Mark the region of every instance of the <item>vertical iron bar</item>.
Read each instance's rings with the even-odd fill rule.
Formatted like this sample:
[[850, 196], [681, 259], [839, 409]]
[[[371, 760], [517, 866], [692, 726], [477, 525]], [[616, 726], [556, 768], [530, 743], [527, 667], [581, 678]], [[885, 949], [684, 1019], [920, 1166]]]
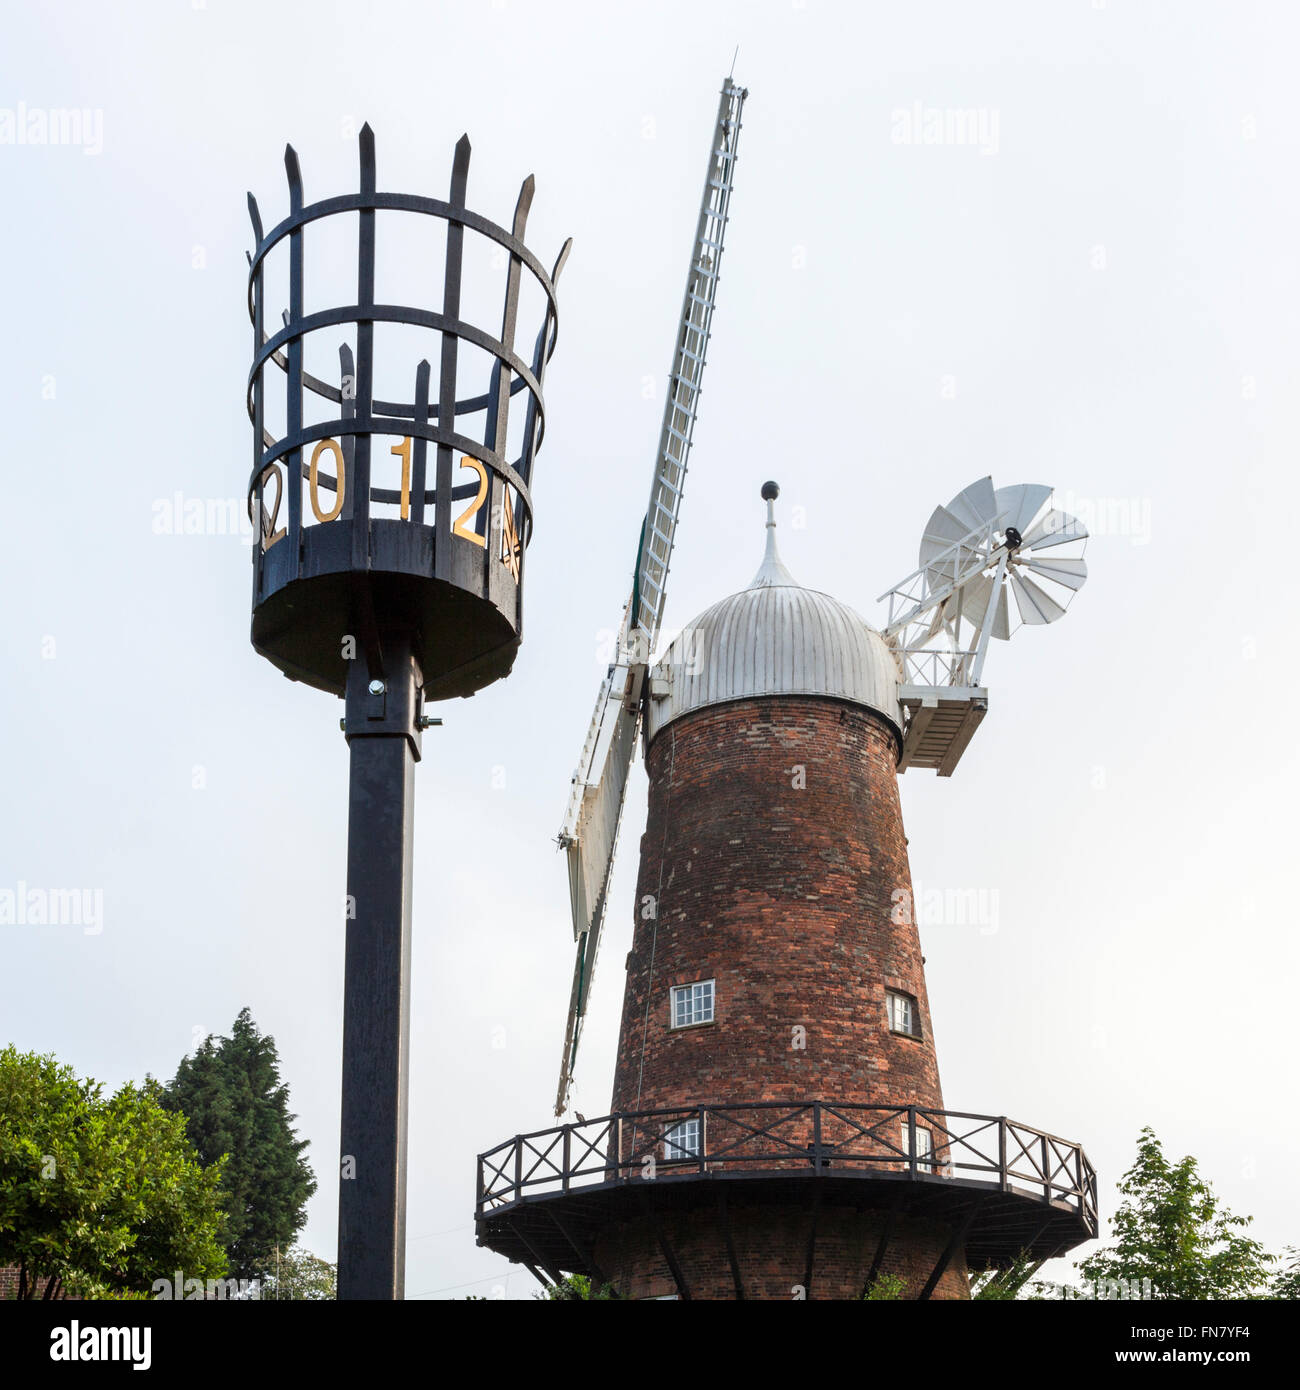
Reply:
[[[345, 422], [354, 421], [356, 413], [356, 402], [355, 395], [356, 373], [355, 362], [350, 344], [342, 343], [339, 350], [340, 362], [340, 418]], [[345, 433], [341, 435], [340, 448], [343, 458], [343, 505], [339, 519], [350, 521], [353, 517], [355, 501], [355, 470], [354, 465], [356, 442], [355, 434]]]
[[909, 1134], [909, 1147], [910, 1175], [913, 1180], [917, 1177], [916, 1116], [915, 1106], [909, 1106], [907, 1111]]
[[[261, 469], [261, 459], [265, 444], [264, 368], [258, 368], [253, 383], [253, 465], [257, 473], [255, 532], [253, 546], [254, 574], [254, 606], [261, 598], [263, 560], [264, 554], [262, 539], [262, 514], [264, 506], [264, 475]], [[254, 361], [262, 350], [264, 334], [264, 264], [259, 260], [253, 279], [253, 301]], [[248, 192], [248, 207], [255, 237], [254, 254], [260, 249], [264, 233], [259, 210], [253, 194]]]
[[417, 726], [422, 678], [409, 638], [386, 635], [384, 689], [373, 693], [369, 669], [362, 659], [349, 663], [345, 725], [350, 751], [348, 859], [348, 919], [346, 929], [338, 1289], [339, 1299], [399, 1300], [404, 1297], [412, 856], [414, 805], [414, 766], [420, 754]]
[[[374, 304], [375, 266], [375, 212], [372, 206], [359, 212], [358, 249], [356, 418], [358, 429], [354, 454], [354, 472], [355, 478], [352, 537], [352, 567], [354, 571], [369, 569], [369, 544], [371, 445], [370, 427], [373, 409], [373, 361], [374, 321], [365, 314]], [[376, 189], [375, 145], [372, 128], [366, 122], [359, 133], [360, 193], [363, 199], [372, 200]]]
[[[451, 575], [452, 529], [451, 495], [453, 471], [453, 452], [451, 444], [439, 442], [437, 453], [435, 486], [436, 492], [435, 529], [435, 577], [445, 579]], [[439, 430], [449, 434], [456, 429], [456, 387], [459, 338], [452, 332], [444, 331], [441, 336], [441, 349], [438, 415]], [[464, 225], [450, 216], [447, 221], [443, 313], [448, 320], [459, 321], [464, 232]], [[465, 207], [471, 147], [467, 136], [463, 135], [456, 145], [449, 198], [452, 210]]]
[[569, 1191], [570, 1179], [571, 1146], [571, 1127], [566, 1124], [563, 1128], [562, 1151], [562, 1191], [566, 1193]]
[[[289, 322], [295, 333], [287, 344], [286, 405], [286, 435], [293, 436], [301, 431], [303, 418], [303, 341], [299, 334], [304, 302], [304, 253], [302, 228], [296, 228], [290, 235], [290, 283]], [[286, 537], [295, 577], [300, 568], [302, 517], [302, 450], [294, 449], [285, 459], [285, 487], [288, 508]], [[292, 146], [286, 145], [285, 161], [290, 197], [290, 215], [295, 216], [303, 210], [303, 188], [298, 158]]]
[[1041, 1136], [1041, 1164], [1044, 1189], [1044, 1201], [1051, 1201], [1051, 1182], [1049, 1174], [1048, 1149], [1048, 1141], [1046, 1136]]
[[[506, 462], [512, 372], [507, 364], [498, 357], [493, 367], [485, 443], [499, 461]], [[484, 592], [489, 594], [494, 562], [500, 558], [502, 525], [501, 504], [504, 485], [495, 469], [489, 469], [487, 501], [479, 531], [487, 542], [484, 563]], [[522, 263], [512, 251], [509, 259], [500, 340], [504, 350], [513, 351], [516, 329]], [[523, 240], [535, 185], [531, 174], [521, 185], [511, 232], [519, 241]]]
[[[412, 455], [410, 489], [410, 522], [419, 527], [424, 521], [426, 478], [427, 439], [417, 433], [412, 436]], [[421, 360], [417, 368], [413, 423], [416, 427], [425, 426], [428, 420], [430, 377], [430, 365], [427, 360]]]
[[999, 1173], [1000, 1187], [1003, 1192], [1008, 1191], [1010, 1186], [1007, 1168], [1007, 1122], [1005, 1117], [1000, 1117], [999, 1122]]

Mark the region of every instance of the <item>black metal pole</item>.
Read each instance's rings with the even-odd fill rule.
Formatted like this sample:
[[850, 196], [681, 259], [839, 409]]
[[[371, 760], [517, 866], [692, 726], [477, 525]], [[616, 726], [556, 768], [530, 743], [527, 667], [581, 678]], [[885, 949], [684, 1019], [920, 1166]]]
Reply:
[[350, 747], [350, 773], [338, 1265], [338, 1298], [399, 1300], [404, 1297], [411, 917], [414, 767], [420, 756], [421, 673], [409, 640], [385, 634], [382, 654], [372, 651], [350, 663], [343, 727]]

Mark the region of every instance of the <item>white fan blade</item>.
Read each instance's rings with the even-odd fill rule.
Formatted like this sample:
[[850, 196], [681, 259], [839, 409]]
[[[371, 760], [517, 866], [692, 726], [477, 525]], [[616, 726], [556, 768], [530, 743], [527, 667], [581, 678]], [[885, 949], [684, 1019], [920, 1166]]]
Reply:
[[1018, 555], [1013, 559], [1015, 563], [1045, 578], [1076, 591], [1086, 582], [1087, 572], [1086, 562], [1082, 559], [1063, 559], [1030, 555], [1022, 558]]
[[1037, 550], [1088, 538], [1087, 528], [1076, 518], [1058, 509], [1051, 509], [1022, 538], [1022, 549]]
[[1047, 485], [1023, 484], [996, 489], [996, 503], [998, 512], [1004, 513], [1001, 524], [1004, 528], [1013, 527], [1023, 535], [1041, 509], [1051, 499], [1052, 489]]
[[964, 524], [963, 529], [954, 540], [994, 520], [1000, 509], [991, 478], [987, 476], [971, 484], [949, 502], [946, 510]]
[[612, 698], [619, 701], [607, 755], [598, 782], [583, 789], [576, 832], [566, 845], [570, 884], [572, 916], [578, 945], [557, 1101], [557, 1114], [563, 1113], [594, 973], [632, 756], [635, 749], [640, 719], [639, 708], [631, 713], [621, 705], [621, 686]]
[[[973, 627], [979, 628], [986, 612], [994, 579], [989, 575], [982, 575], [962, 586], [962, 614]], [[996, 602], [991, 634], [1000, 640], [1009, 640], [1010, 634], [1009, 610], [1006, 589], [1004, 584]]]
[[1016, 595], [1017, 605], [1022, 621], [1028, 625], [1041, 625], [1050, 623], [1064, 616], [1066, 610], [1030, 579], [1012, 571], [1010, 575], [1010, 581]]

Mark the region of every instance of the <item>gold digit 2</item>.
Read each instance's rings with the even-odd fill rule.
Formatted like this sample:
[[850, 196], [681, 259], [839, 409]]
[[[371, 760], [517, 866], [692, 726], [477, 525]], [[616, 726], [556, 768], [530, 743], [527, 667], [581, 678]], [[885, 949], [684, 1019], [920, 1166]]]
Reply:
[[[264, 470], [262, 476], [262, 495], [259, 499], [257, 509], [262, 531], [261, 544], [264, 551], [268, 549], [286, 534], [285, 527], [276, 532], [275, 526], [283, 495], [283, 478], [278, 464], [273, 463]], [[267, 480], [273, 477], [276, 483], [276, 492], [274, 504], [269, 521], [266, 519], [264, 497]]]
[[477, 495], [471, 504], [453, 523], [453, 533], [467, 539], [483, 548], [487, 546], [486, 538], [467, 528], [465, 523], [476, 515], [486, 499], [488, 491], [488, 476], [486, 467], [478, 460], [468, 456], [462, 456], [461, 467], [475, 470], [479, 477], [479, 487]]

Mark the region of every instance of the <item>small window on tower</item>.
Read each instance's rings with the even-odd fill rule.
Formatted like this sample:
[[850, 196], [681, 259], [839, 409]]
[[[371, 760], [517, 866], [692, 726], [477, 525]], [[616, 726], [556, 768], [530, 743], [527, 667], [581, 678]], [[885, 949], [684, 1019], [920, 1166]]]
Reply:
[[[934, 1166], [931, 1162], [932, 1154], [932, 1136], [930, 1131], [918, 1125], [915, 1129], [915, 1151], [919, 1163], [926, 1166]], [[901, 1137], [904, 1154], [910, 1156], [910, 1150], [912, 1129], [906, 1121], [902, 1124]]]
[[670, 1027], [674, 1029], [714, 1022], [714, 980], [708, 980], [675, 987], [671, 990]]
[[896, 991], [887, 991], [887, 1006], [889, 1027], [891, 1032], [919, 1038], [921, 1034], [919, 1012], [916, 1001], [913, 997]]
[[668, 1161], [698, 1158], [701, 1151], [701, 1122], [697, 1117], [678, 1123], [664, 1135], [664, 1159]]

